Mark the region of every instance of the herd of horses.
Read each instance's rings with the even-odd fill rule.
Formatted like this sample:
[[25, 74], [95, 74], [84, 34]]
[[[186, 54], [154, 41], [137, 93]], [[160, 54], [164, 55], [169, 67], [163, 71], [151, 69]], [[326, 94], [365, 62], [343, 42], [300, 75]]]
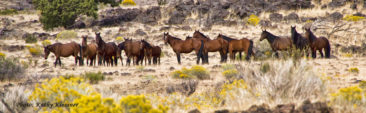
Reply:
[[[106, 43], [101, 37], [99, 32], [95, 32], [95, 43], [87, 43], [88, 36], [82, 36], [82, 41], [81, 45], [75, 42], [66, 43], [68, 44], [56, 43], [44, 47], [45, 59], [49, 56], [50, 52], [54, 53], [56, 57], [55, 65], [56, 67], [58, 63], [61, 67], [61, 62], [60, 57], [64, 57], [75, 56], [75, 64], [83, 65], [83, 59], [87, 59], [86, 61], [87, 65], [91, 66], [96, 65], [97, 59], [98, 57], [98, 65], [117, 66], [118, 62], [118, 58], [123, 63], [121, 54], [123, 49], [127, 58], [126, 65], [130, 65], [132, 58], [134, 66], [135, 65], [143, 64], [143, 60], [145, 60], [145, 64], [151, 64], [151, 59], [153, 59], [153, 64], [160, 64], [160, 58], [162, 51], [159, 46], [154, 46], [145, 40], [133, 41], [132, 39], [124, 38], [124, 41], [118, 45], [114, 42], [110, 42]], [[176, 55], [178, 63], [181, 64], [181, 53], [190, 53], [194, 50], [197, 57], [196, 63], [199, 64], [201, 60], [203, 65], [209, 63], [208, 52], [219, 52], [221, 58], [220, 62], [226, 62], [228, 53], [231, 61], [235, 60], [236, 53], [239, 53], [239, 59], [242, 59], [242, 52], [245, 52], [246, 56], [245, 59], [249, 60], [251, 56], [254, 56], [253, 47], [253, 41], [246, 38], [236, 39], [220, 34], [215, 39], [211, 39], [199, 31], [196, 30], [193, 34], [193, 37], [187, 36], [185, 40], [173, 36], [168, 33], [164, 33], [163, 36], [164, 43], [170, 45]], [[316, 54], [317, 50], [323, 58], [323, 50], [325, 50], [325, 57], [330, 59], [330, 44], [327, 38], [323, 37], [316, 37], [309, 28], [305, 29], [305, 33], [303, 34], [298, 33], [295, 26], [291, 26], [291, 37], [283, 37], [274, 35], [266, 30], [262, 30], [260, 41], [267, 40], [276, 56], [278, 57], [278, 51], [287, 51], [295, 48], [300, 50], [308, 56], [310, 50], [313, 58], [316, 58]]]

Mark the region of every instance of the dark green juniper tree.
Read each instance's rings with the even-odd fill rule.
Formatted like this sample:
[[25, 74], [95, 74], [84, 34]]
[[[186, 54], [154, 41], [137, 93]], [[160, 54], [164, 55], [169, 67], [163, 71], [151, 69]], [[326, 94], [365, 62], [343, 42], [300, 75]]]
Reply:
[[34, 4], [36, 5], [36, 9], [41, 11], [41, 15], [40, 20], [43, 25], [43, 28], [47, 30], [57, 27], [61, 26], [66, 27], [74, 24], [75, 20], [76, 19], [78, 15], [85, 15], [90, 16], [96, 18], [97, 16], [97, 9], [98, 11], [97, 4], [100, 3], [108, 3], [112, 5], [110, 6], [116, 6], [119, 4], [114, 0], [33, 0]]

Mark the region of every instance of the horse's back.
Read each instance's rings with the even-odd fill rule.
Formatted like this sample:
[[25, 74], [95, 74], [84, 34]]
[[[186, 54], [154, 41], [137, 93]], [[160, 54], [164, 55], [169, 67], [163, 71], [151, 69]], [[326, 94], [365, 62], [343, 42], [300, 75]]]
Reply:
[[292, 46], [292, 42], [293, 44], [291, 37], [285, 36], [281, 36], [283, 37], [278, 38], [274, 41], [272, 46], [276, 47], [275, 48], [275, 49], [280, 50], [286, 50], [291, 48]]
[[57, 50], [55, 51], [59, 51], [60, 56], [67, 57], [71, 55], [78, 54], [80, 51], [80, 45], [78, 43], [74, 42], [69, 42], [71, 43], [62, 44], [58, 44], [58, 46], [56, 46]]

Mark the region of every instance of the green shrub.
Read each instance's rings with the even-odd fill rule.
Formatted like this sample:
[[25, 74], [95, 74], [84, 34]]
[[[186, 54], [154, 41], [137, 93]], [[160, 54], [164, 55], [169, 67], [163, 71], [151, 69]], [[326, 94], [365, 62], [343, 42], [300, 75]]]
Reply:
[[232, 64], [225, 64], [221, 65], [221, 67], [224, 71], [232, 69], [236, 69], [234, 65]]
[[97, 82], [105, 79], [104, 75], [100, 72], [96, 73], [92, 72], [88, 72], [83, 75], [83, 76], [87, 81], [88, 79], [90, 83], [94, 84], [99, 83]]
[[210, 77], [208, 72], [204, 67], [200, 66], [192, 66], [191, 69], [188, 69], [184, 67], [184, 68], [181, 69], [183, 70], [177, 70], [173, 72], [172, 73], [173, 78], [190, 79], [209, 79]]
[[359, 73], [359, 69], [356, 67], [352, 67], [354, 68], [349, 68], [348, 71], [352, 73]]
[[37, 38], [31, 34], [26, 34], [25, 38], [25, 42], [28, 43], [36, 43], [37, 42]]
[[250, 16], [247, 22], [247, 23], [254, 26], [258, 25], [259, 21], [260, 23], [260, 18], [257, 16], [253, 14], [251, 15]]
[[71, 39], [77, 38], [77, 33], [75, 31], [71, 30], [67, 30], [63, 31], [57, 34], [56, 39], [56, 40]]
[[19, 62], [17, 59], [11, 58], [0, 58], [0, 81], [8, 80], [12, 80], [22, 78], [24, 76], [23, 73], [25, 69], [23, 67]]
[[17, 10], [13, 9], [3, 9], [5, 10], [0, 10], [0, 15], [6, 15], [17, 14], [18, 13]]
[[167, 0], [157, 0], [159, 6], [160, 5], [166, 5], [167, 4]]
[[143, 72], [145, 68], [144, 66], [137, 66], [136, 69], [137, 72]]
[[60, 26], [65, 27], [70, 26], [74, 24], [76, 18], [80, 15], [84, 15], [91, 16], [95, 18], [97, 17], [97, 3], [93, 0], [32, 0], [35, 5], [37, 10], [40, 10], [41, 12], [40, 22], [43, 24], [43, 28], [47, 30], [55, 28]]
[[263, 63], [260, 68], [261, 72], [266, 73], [270, 70], [270, 66], [268, 62], [264, 63]]

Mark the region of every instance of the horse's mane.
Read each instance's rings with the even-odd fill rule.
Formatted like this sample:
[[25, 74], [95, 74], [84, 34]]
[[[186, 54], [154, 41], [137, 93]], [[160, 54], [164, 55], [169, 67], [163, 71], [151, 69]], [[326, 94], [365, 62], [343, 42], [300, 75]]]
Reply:
[[228, 41], [234, 40], [236, 39], [231, 38], [221, 34], [222, 38]]
[[274, 35], [271, 33], [267, 31], [263, 31], [266, 33], [267, 33], [267, 34], [269, 38], [274, 38], [272, 39], [280, 38], [278, 36]]
[[148, 48], [152, 48], [152, 45], [146, 41], [144, 40], [140, 41], [145, 44]]
[[308, 37], [310, 41], [311, 39], [311, 41], [315, 40], [316, 37], [310, 29], [306, 31], [309, 32], [309, 37]]
[[199, 31], [195, 31], [197, 32], [202, 36], [207, 39], [210, 39], [208, 37]]
[[191, 39], [192, 37], [191, 36], [187, 36], [185, 40]]
[[180, 39], [168, 34], [168, 37], [172, 38], [176, 40], [183, 40], [181, 39]]

